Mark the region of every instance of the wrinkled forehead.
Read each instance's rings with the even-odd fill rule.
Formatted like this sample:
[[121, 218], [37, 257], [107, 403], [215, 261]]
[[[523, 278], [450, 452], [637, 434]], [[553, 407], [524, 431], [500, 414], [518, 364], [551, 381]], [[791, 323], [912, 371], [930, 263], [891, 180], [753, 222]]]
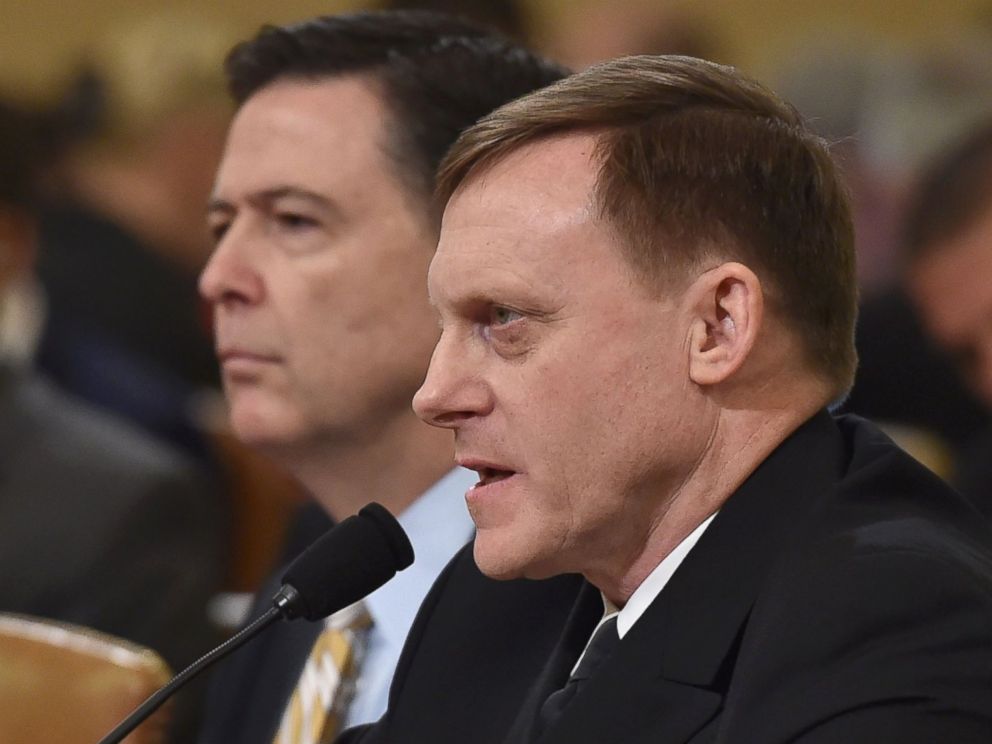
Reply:
[[[551, 136], [519, 147], [493, 163], [470, 171], [468, 177], [457, 186], [445, 209], [435, 262], [439, 265], [458, 262], [469, 249], [496, 250], [549, 271], [565, 271], [577, 261], [591, 263], [624, 274], [630, 281], [631, 291], [644, 292], [651, 296], [679, 294], [699, 273], [721, 261], [720, 249], [699, 252], [698, 261], [662, 267], [659, 271], [647, 270], [634, 256], [644, 249], [631, 241], [603, 211], [598, 182], [602, 166], [601, 134], [586, 131]], [[666, 247], [654, 245], [651, 250], [663, 255]], [[651, 240], [664, 240], [663, 236], [652, 236]]]
[[239, 165], [242, 177], [263, 176], [271, 169], [290, 175], [299, 172], [335, 183], [384, 169], [387, 164], [383, 143], [386, 137], [384, 127], [388, 113], [375, 88], [365, 79], [353, 76], [311, 80], [279, 80], [261, 89], [245, 101], [235, 115], [228, 133], [225, 154], [220, 171], [222, 175]]
[[586, 221], [592, 213], [592, 193], [595, 182], [595, 172], [590, 159], [592, 143], [570, 137], [529, 144], [482, 168], [475, 170], [460, 184], [446, 204], [442, 220], [440, 249], [450, 247], [447, 238], [468, 228], [478, 229], [495, 233], [530, 229], [540, 231], [552, 230], [572, 223]]
[[448, 208], [466, 200], [466, 195], [476, 199], [490, 199], [490, 204], [497, 202], [506, 209], [522, 213], [530, 206], [557, 207], [564, 210], [577, 205], [584, 208], [592, 205], [599, 167], [597, 154], [598, 138], [591, 133], [566, 133], [542, 138], [523, 144], [491, 161], [482, 160], [468, 172], [465, 178], [456, 188], [448, 202]]
[[589, 283], [597, 268], [612, 274], [627, 271], [612, 230], [599, 218], [594, 196], [597, 167], [594, 161], [595, 139], [587, 136], [568, 136], [534, 143], [513, 152], [484, 170], [475, 172], [456, 189], [444, 210], [438, 246], [430, 269], [429, 288], [435, 303], [462, 294], [469, 285], [479, 295], [512, 284], [519, 288], [543, 286], [549, 291], [567, 284]]
[[555, 233], [588, 223], [595, 215], [594, 198], [596, 167], [592, 159], [595, 139], [585, 136], [568, 136], [544, 140], [523, 146], [497, 161], [470, 173], [454, 192], [445, 207], [442, 220], [439, 250], [445, 251], [453, 248], [452, 236], [463, 234], [468, 228], [484, 239], [489, 232], [494, 236], [507, 233], [520, 234], [530, 230], [537, 234]]

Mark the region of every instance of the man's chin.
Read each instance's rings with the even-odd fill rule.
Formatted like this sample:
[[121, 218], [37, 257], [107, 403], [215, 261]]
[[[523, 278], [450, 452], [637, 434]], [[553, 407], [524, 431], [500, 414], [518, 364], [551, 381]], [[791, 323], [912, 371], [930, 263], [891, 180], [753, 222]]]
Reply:
[[302, 438], [299, 431], [290, 427], [273, 427], [272, 422], [253, 416], [239, 416], [236, 411], [231, 414], [230, 424], [232, 433], [241, 443], [254, 450], [271, 457], [279, 459], [292, 454], [299, 448]]
[[474, 544], [473, 555], [479, 571], [489, 578], [501, 581], [524, 578], [531, 579], [545, 579], [560, 573], [543, 561], [538, 561], [534, 555], [516, 546], [499, 544], [483, 535], [478, 535]]

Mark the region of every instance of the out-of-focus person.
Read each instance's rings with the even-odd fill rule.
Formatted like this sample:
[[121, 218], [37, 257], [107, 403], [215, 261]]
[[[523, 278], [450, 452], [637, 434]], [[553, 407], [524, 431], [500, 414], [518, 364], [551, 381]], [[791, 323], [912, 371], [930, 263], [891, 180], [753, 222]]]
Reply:
[[[497, 106], [559, 78], [564, 71], [496, 33], [442, 14], [398, 11], [321, 17], [294, 25], [268, 28], [232, 50], [225, 67], [237, 107], [207, 212], [216, 247], [200, 279], [201, 294], [213, 305], [217, 348], [233, 431], [241, 440], [291, 470], [324, 513], [321, 524], [346, 518], [369, 501], [378, 501], [397, 515], [415, 547], [416, 563], [358, 605], [334, 614], [324, 623], [282, 625], [270, 630], [221, 670], [215, 682], [201, 741], [210, 744], [326, 741], [341, 724], [365, 723], [381, 715], [397, 658], [418, 605], [443, 566], [472, 535], [471, 523], [461, 497], [473, 474], [453, 466], [451, 434], [425, 425], [411, 411], [411, 399], [423, 377], [439, 331], [425, 292], [426, 269], [437, 238], [439, 215], [432, 198], [436, 165], [460, 131]], [[260, 608], [269, 604], [270, 589], [259, 594]]]
[[851, 192], [858, 247], [860, 302], [856, 344], [861, 358], [855, 382], [843, 409], [873, 419], [943, 477], [952, 478], [971, 439], [989, 423], [988, 414], [959, 378], [950, 359], [925, 332], [904, 284], [904, 223], [914, 219], [913, 191], [922, 171], [937, 154], [992, 113], [992, 51], [988, 36], [976, 32], [912, 47], [835, 33], [796, 39], [789, 65], [778, 72], [776, 86], [801, 110], [815, 130], [830, 141]]
[[[952, 362], [958, 375], [977, 398], [986, 417], [992, 414], [992, 122], [986, 122], [936, 159], [924, 173], [907, 213], [905, 247], [907, 263], [905, 285], [928, 337]], [[959, 486], [987, 515], [992, 516], [992, 432], [987, 431], [968, 445], [955, 479]]]
[[[130, 425], [66, 395], [32, 368], [32, 351], [38, 332], [31, 307], [34, 290], [33, 264], [37, 245], [37, 194], [33, 180], [38, 162], [45, 156], [35, 136], [39, 128], [34, 118], [8, 105], [0, 104], [0, 611], [25, 613], [84, 625], [141, 643], [160, 652], [176, 670], [190, 663], [216, 639], [206, 615], [207, 601], [218, 589], [226, 568], [225, 528], [210, 479], [184, 455]], [[177, 725], [187, 720], [184, 702]]]
[[719, 60], [725, 55], [719, 38], [703, 16], [688, 4], [657, 3], [652, 0], [626, 0], [621, 6], [609, 0], [576, 0], [560, 7], [554, 23], [546, 32], [546, 45], [552, 54], [574, 69], [583, 69], [595, 63], [623, 56], [643, 54], [677, 54]]
[[198, 298], [195, 282], [211, 248], [203, 223], [203, 204], [209, 193], [231, 111], [218, 67], [233, 39], [226, 29], [191, 12], [175, 11], [156, 12], [110, 26], [91, 49], [53, 118], [52, 144], [59, 152], [46, 177], [46, 198], [42, 215], [38, 274], [47, 299], [47, 313], [37, 364], [66, 390], [123, 416], [198, 455], [206, 455], [190, 405], [198, 389], [218, 389], [207, 311]]
[[851, 189], [859, 253], [859, 285], [867, 299], [900, 282], [902, 227], [909, 206], [908, 201], [922, 169], [940, 152], [992, 113], [992, 34], [977, 30], [939, 37], [924, 45], [911, 45], [835, 32], [795, 38], [795, 51], [788, 56], [789, 63], [776, 72], [775, 85], [799, 108], [816, 132], [834, 143], [844, 176]]

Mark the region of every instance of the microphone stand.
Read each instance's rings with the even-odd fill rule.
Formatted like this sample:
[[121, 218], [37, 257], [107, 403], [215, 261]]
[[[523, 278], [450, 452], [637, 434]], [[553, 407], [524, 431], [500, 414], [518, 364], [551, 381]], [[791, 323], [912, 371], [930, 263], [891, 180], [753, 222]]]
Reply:
[[281, 617], [291, 620], [301, 616], [312, 621], [321, 619], [371, 593], [413, 562], [414, 554], [408, 538], [395, 518], [382, 506], [373, 502], [329, 531], [293, 561], [283, 578], [283, 585], [272, 599], [273, 606], [244, 629], [185, 669], [143, 703], [97, 744], [117, 744], [157, 709], [180, 687], [210, 664], [236, 650]]
[[298, 594], [292, 586], [284, 585], [273, 600], [274, 606], [270, 608], [262, 615], [229, 639], [199, 659], [175, 676], [165, 685], [148, 698], [97, 744], [118, 744], [139, 725], [167, 701], [171, 695], [193, 677], [214, 662], [239, 648], [284, 615], [286, 607]]

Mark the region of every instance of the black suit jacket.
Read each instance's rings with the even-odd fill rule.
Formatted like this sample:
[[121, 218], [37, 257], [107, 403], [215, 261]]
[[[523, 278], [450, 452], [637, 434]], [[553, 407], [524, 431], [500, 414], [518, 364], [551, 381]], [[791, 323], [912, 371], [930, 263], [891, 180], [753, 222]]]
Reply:
[[[992, 741], [992, 536], [976, 511], [864, 421], [818, 414], [773, 453], [728, 501], [667, 586], [623, 640], [618, 650], [539, 740], [543, 744], [573, 744], [585, 742], [764, 744], [985, 743]], [[457, 556], [428, 597], [408, 640], [392, 687], [389, 713], [376, 725], [344, 733], [341, 742], [369, 744], [531, 742], [534, 716], [544, 698], [562, 684], [603, 610], [598, 591], [570, 577], [522, 586], [489, 581], [475, 571], [469, 551]]]
[[216, 640], [206, 615], [206, 602], [219, 588], [225, 566], [226, 524], [214, 484], [186, 459], [131, 426], [78, 403], [34, 375], [0, 367], [0, 611], [27, 613], [85, 625], [141, 643], [159, 651], [176, 670], [190, 663]]

